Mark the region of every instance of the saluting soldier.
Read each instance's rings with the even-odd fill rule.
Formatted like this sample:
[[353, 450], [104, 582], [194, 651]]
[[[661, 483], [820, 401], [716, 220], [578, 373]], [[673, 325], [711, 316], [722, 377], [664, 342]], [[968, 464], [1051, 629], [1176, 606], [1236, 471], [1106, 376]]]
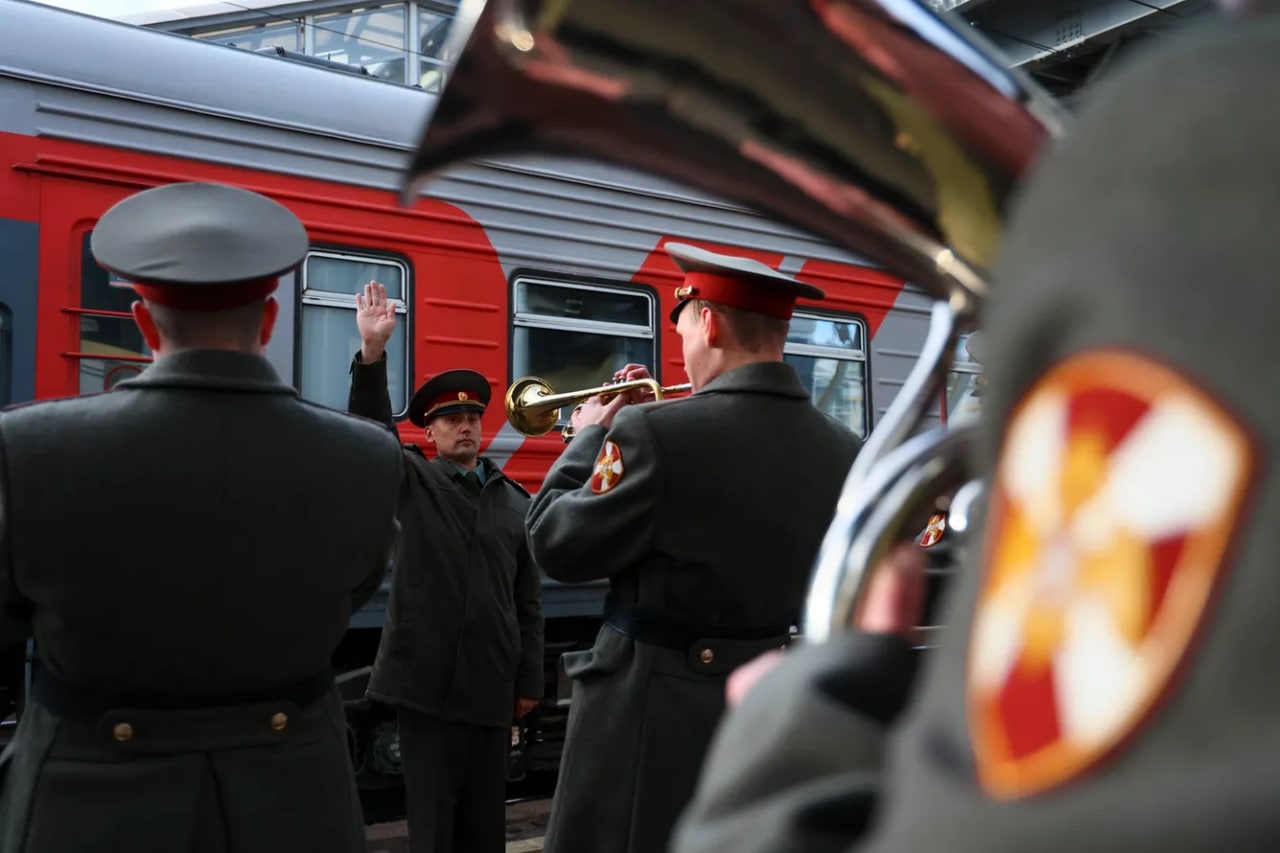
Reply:
[[[630, 405], [626, 394], [588, 400], [572, 418], [576, 436], [551, 469], [529, 512], [529, 539], [534, 557], [553, 579], [569, 582], [609, 579], [605, 620], [592, 649], [565, 661], [575, 685], [567, 738], [545, 844], [548, 853], [650, 853], [665, 850], [671, 828], [693, 790], [701, 760], [722, 709], [725, 677], [735, 667], [764, 650], [783, 646], [798, 619], [812, 564], [845, 476], [862, 444], [856, 434], [816, 408], [794, 368], [782, 359], [795, 299], [823, 299], [824, 292], [749, 259], [718, 254], [685, 244], [667, 243], [666, 250], [686, 274], [670, 319], [677, 324], [693, 395], [682, 399]], [[628, 365], [619, 378], [644, 378], [648, 370]]]
[[[403, 539], [394, 570], [386, 620], [367, 695], [397, 709], [411, 846], [415, 853], [500, 853], [505, 847], [505, 788], [511, 723], [535, 708], [543, 693], [543, 626], [540, 571], [531, 558], [524, 534], [530, 495], [489, 457], [481, 456], [481, 418], [491, 397], [490, 384], [480, 372], [461, 369], [442, 372], [420, 386], [409, 400], [408, 416], [437, 454], [429, 459], [416, 444], [403, 445], [404, 489], [400, 502]], [[395, 328], [395, 314], [382, 285], [371, 281], [357, 297], [357, 323], [362, 343], [354, 357], [348, 409], [395, 428], [389, 395], [385, 346]]]
[[7, 851], [364, 851], [363, 822], [347, 748], [343, 710], [329, 664], [354, 611], [372, 595], [388, 569], [398, 529], [395, 513], [401, 475], [398, 446], [375, 424], [302, 401], [262, 355], [277, 316], [277, 277], [299, 265], [309, 244], [303, 226], [288, 210], [261, 195], [223, 185], [186, 182], [130, 195], [106, 212], [91, 235], [91, 250], [99, 265], [128, 281], [139, 295], [132, 314], [155, 359], [144, 371], [104, 394], [28, 404], [0, 414], [0, 642], [17, 645], [33, 635], [39, 659], [31, 698], [19, 723], [0, 806], [0, 849]]
[[[1046, 157], [1015, 211], [986, 320], [989, 358], [982, 416], [982, 469], [988, 485], [985, 526], [947, 612], [947, 632], [907, 713], [874, 714], [863, 699], [878, 694], [905, 653], [882, 636], [850, 635], [800, 652], [763, 677], [729, 716], [674, 848], [678, 853], [824, 851], [999, 853], [1266, 851], [1280, 849], [1273, 792], [1280, 790], [1280, 684], [1271, 673], [1280, 652], [1278, 548], [1280, 413], [1267, 379], [1280, 357], [1277, 223], [1280, 219], [1280, 111], [1268, 107], [1280, 69], [1280, 14], [1243, 23], [1214, 21], [1162, 43], [1092, 91], [1070, 136]], [[892, 732], [884, 773], [877, 761], [883, 738]]]

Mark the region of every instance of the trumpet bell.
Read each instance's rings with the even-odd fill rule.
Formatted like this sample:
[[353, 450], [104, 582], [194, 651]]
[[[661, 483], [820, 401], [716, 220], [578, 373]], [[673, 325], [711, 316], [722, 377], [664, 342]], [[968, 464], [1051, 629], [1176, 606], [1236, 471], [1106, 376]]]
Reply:
[[553, 394], [553, 388], [547, 381], [535, 376], [520, 378], [508, 388], [505, 398], [505, 407], [508, 420], [515, 429], [527, 436], [541, 436], [551, 431], [558, 423], [560, 411], [559, 407], [542, 407], [538, 405], [542, 399]]

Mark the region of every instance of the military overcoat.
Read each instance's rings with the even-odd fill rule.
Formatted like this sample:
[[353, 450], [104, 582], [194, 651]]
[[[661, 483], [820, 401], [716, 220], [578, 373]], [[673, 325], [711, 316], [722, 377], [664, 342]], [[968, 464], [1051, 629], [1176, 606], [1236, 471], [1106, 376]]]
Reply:
[[862, 444], [855, 433], [815, 408], [793, 367], [783, 362], [761, 362], [730, 370], [687, 398], [623, 408], [610, 427], [584, 427], [553, 466], [531, 506], [529, 536], [534, 557], [551, 577], [572, 583], [607, 577], [610, 587], [607, 619], [592, 648], [565, 661], [574, 686], [568, 733], [546, 843], [547, 853], [649, 853], [664, 849], [670, 829], [692, 791], [702, 756], [721, 712], [725, 677], [738, 663], [787, 642], [790, 626], [797, 624], [813, 561], [846, 474]]
[[21, 718], [0, 804], [0, 849], [6, 852], [363, 850], [365, 846], [342, 709], [329, 664], [354, 612], [376, 590], [392, 560], [401, 465], [398, 445], [376, 424], [301, 401], [262, 357], [230, 351], [184, 350], [164, 357], [108, 393], [26, 405], [0, 414], [0, 641], [15, 645], [34, 635], [38, 664], [35, 695]]
[[[392, 579], [386, 619], [368, 690], [370, 698], [451, 721], [494, 727], [511, 726], [516, 697], [540, 699], [544, 691], [541, 573], [530, 556], [525, 536], [525, 517], [529, 503], [528, 492], [487, 459], [489, 475], [478, 497], [471, 494], [462, 483], [463, 472], [443, 458], [428, 459], [416, 445], [403, 446], [404, 481], [400, 504], [402, 539]], [[366, 365], [354, 357], [348, 409], [394, 428], [387, 383], [386, 359]]]
[[[884, 732], [850, 696], [832, 696], [826, 685], [851, 679], [871, 692], [879, 679], [861, 636], [806, 652], [767, 678], [728, 719], [698, 797], [675, 844], [675, 853], [825, 851], [1003, 853], [1263, 851], [1280, 849], [1280, 824], [1270, 792], [1280, 789], [1280, 689], [1271, 669], [1280, 651], [1278, 550], [1280, 414], [1269, 376], [1280, 357], [1280, 291], [1274, 283], [1280, 248], [1273, 232], [1280, 215], [1280, 111], [1269, 107], [1280, 68], [1280, 15], [1237, 24], [1209, 22], [1159, 45], [1100, 83], [1084, 102], [1071, 135], [1045, 159], [1014, 215], [986, 323], [989, 346], [979, 471], [989, 485], [985, 522], [945, 614], [948, 628], [893, 736], [882, 775], [864, 757]], [[846, 818], [873, 799], [879, 800], [870, 835]], [[823, 730], [826, 752], [806, 747]]]

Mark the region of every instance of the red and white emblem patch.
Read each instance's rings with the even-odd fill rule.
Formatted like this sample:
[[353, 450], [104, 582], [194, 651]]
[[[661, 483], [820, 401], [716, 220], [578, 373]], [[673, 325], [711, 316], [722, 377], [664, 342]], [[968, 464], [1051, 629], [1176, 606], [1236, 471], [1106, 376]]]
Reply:
[[611, 440], [606, 440], [596, 461], [590, 481], [591, 491], [599, 495], [605, 493], [612, 489], [621, 479], [625, 470], [620, 451], [617, 445]]
[[1195, 636], [1219, 576], [1253, 466], [1253, 450], [1243, 429], [1214, 400], [1163, 366], [1136, 355], [1108, 352], [1078, 356], [1055, 368], [1032, 388], [1013, 414], [991, 488], [982, 582], [969, 641], [966, 679], [970, 730], [980, 783], [989, 796], [1010, 799], [1034, 794], [1071, 780], [1113, 753], [1153, 711]]
[[947, 515], [944, 513], [935, 513], [930, 517], [925, 530], [922, 535], [919, 544], [922, 548], [927, 548], [931, 547], [941, 540], [946, 528]]

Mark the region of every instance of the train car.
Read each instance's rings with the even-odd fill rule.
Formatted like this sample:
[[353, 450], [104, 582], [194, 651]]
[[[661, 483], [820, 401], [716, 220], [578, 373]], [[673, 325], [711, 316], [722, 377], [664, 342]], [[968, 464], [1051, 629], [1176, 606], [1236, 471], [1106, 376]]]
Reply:
[[[470, 162], [446, 173], [409, 207], [397, 202], [400, 174], [434, 95], [422, 89], [15, 0], [0, 2], [0, 404], [105, 391], [152, 359], [127, 313], [131, 295], [111, 286], [87, 249], [96, 221], [113, 203], [138, 190], [173, 181], [219, 181], [260, 192], [293, 209], [307, 227], [312, 245], [303, 265], [281, 285], [282, 311], [268, 358], [305, 398], [340, 409], [345, 406], [350, 358], [358, 348], [353, 295], [367, 281], [378, 279], [396, 299], [400, 326], [390, 345], [389, 389], [405, 443], [423, 439], [403, 416], [414, 385], [442, 370], [465, 366], [481, 371], [492, 383], [495, 402], [484, 417], [485, 452], [533, 492], [564, 446], [556, 432], [533, 438], [511, 428], [501, 403], [511, 382], [527, 374], [542, 376], [559, 392], [599, 386], [626, 361], [649, 364], [664, 385], [685, 382], [678, 337], [667, 317], [679, 275], [662, 247], [670, 239], [751, 256], [825, 289], [827, 298], [799, 306], [786, 353], [808, 381], [815, 403], [865, 437], [892, 401], [918, 353], [926, 330], [928, 301], [921, 291], [811, 236], [739, 206], [642, 174], [586, 160], [528, 157]], [[516, 774], [556, 766], [569, 699], [559, 655], [590, 643], [599, 625], [604, 585], [562, 585], [545, 580], [547, 698], [521, 729]], [[355, 617], [334, 661], [348, 704], [353, 758], [362, 786], [397, 784], [398, 756], [393, 714], [363, 701], [363, 687], [383, 625], [386, 585]], [[4, 684], [12, 725], [35, 648], [10, 662]], [[942, 398], [934, 417], [947, 417]]]

